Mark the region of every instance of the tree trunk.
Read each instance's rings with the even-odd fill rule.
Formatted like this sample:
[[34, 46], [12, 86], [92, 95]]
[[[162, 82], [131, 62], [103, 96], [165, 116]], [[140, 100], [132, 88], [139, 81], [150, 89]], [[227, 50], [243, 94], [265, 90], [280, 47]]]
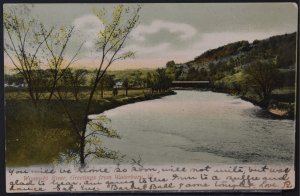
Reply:
[[55, 88], [56, 84], [53, 84], [52, 88], [51, 89], [50, 94], [47, 101], [48, 101], [49, 103], [52, 98]]
[[87, 105], [85, 113], [85, 116], [83, 122], [83, 129], [80, 140], [80, 161], [81, 167], [84, 167], [85, 165], [85, 152], [84, 154], [85, 148], [85, 139], [86, 127], [88, 123], [89, 120], [88, 119], [89, 112], [93, 97], [97, 87], [98, 83], [99, 82], [101, 78], [104, 74], [99, 78], [100, 70], [100, 68], [97, 73], [97, 75], [96, 80], [90, 93], [89, 99]]
[[85, 167], [85, 152], [84, 154], [85, 146], [85, 138], [84, 136], [85, 135], [81, 136], [80, 141], [80, 162], [81, 168]]
[[52, 83], [50, 94], [47, 101], [48, 101], [48, 104], [52, 98], [54, 92], [57, 84], [57, 73], [55, 73], [54, 80], [53, 85]]
[[78, 94], [77, 90], [75, 90], [74, 95], [76, 101], [78, 101]]
[[33, 104], [35, 106], [37, 106], [37, 100], [36, 100], [34, 95], [33, 92], [30, 92], [30, 96]]
[[105, 97], [104, 96], [104, 87], [102, 83], [100, 84], [101, 86], [101, 98]]

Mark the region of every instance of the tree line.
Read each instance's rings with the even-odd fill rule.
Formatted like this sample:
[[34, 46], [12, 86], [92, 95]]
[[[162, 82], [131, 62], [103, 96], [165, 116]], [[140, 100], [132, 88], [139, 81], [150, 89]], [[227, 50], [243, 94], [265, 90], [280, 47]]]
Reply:
[[[158, 68], [155, 70], [150, 70], [146, 72], [143, 72], [139, 70], [126, 71], [125, 73], [120, 76], [118, 73], [110, 72], [105, 73], [99, 83], [97, 90], [100, 91], [101, 98], [103, 98], [104, 91], [107, 90], [111, 91], [116, 88], [119, 89], [124, 89], [126, 93], [125, 94], [127, 97], [129, 89], [150, 89], [150, 93], [161, 92], [168, 90], [171, 86], [172, 76], [168, 73], [166, 68]], [[64, 74], [57, 85], [57, 88], [59, 88], [63, 91], [67, 91], [73, 93], [75, 99], [77, 100], [80, 93], [87, 90], [94, 82], [94, 78], [93, 78], [95, 70], [87, 69], [78, 69], [68, 68], [64, 70]], [[47, 69], [33, 70], [32, 72], [39, 72], [38, 75], [42, 76], [38, 83], [32, 84], [33, 88], [32, 89], [41, 93], [46, 93], [50, 91], [51, 87], [51, 73], [54, 70]], [[20, 73], [16, 72], [18, 73], [5, 74], [5, 84], [9, 87], [18, 87], [27, 88], [27, 84]]]

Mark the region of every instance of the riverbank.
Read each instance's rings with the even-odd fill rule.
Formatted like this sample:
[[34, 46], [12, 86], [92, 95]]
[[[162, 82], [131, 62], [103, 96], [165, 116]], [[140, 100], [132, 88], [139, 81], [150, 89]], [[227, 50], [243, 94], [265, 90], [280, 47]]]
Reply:
[[[271, 117], [277, 119], [287, 119], [294, 120], [295, 112], [294, 108], [294, 104], [290, 104], [278, 101], [279, 100], [274, 99], [271, 98], [269, 101], [260, 101], [252, 94], [241, 95], [237, 93], [229, 92], [223, 89], [212, 89], [213, 92], [219, 92], [224, 93], [241, 98], [242, 100], [250, 102], [255, 105], [260, 107], [266, 111], [267, 112], [268, 112]], [[277, 98], [278, 99], [278, 95]]]
[[248, 101], [260, 107], [268, 112], [273, 118], [280, 119], [287, 119], [294, 120], [294, 111], [292, 105], [287, 106], [275, 100], [273, 100], [265, 102], [260, 102], [255, 99], [255, 98], [244, 96], [240, 96], [240, 98], [246, 101]]
[[[61, 101], [54, 99], [49, 103], [45, 100], [40, 100], [39, 104], [37, 108], [33, 106], [31, 100], [26, 98], [25, 96], [13, 96], [16, 98], [11, 98], [10, 92], [6, 94], [6, 105], [5, 109], [6, 123], [6, 164], [9, 166], [24, 166], [38, 164], [47, 164], [55, 162], [60, 153], [71, 151], [76, 148], [77, 135], [73, 133], [73, 128], [64, 112], [64, 107], [69, 108], [70, 115], [79, 122], [82, 117], [86, 105], [86, 100], [79, 101], [73, 100], [66, 100], [63, 107]], [[177, 94], [173, 91], [151, 94], [148, 90], [144, 90], [131, 90], [128, 92], [128, 96], [121, 94], [114, 97], [107, 94], [104, 98], [96, 97], [92, 104], [93, 104], [90, 113], [93, 114], [98, 114], [110, 109], [112, 109], [124, 105], [148, 100], [157, 99], [170, 95]]]
[[102, 102], [97, 108], [93, 110], [93, 113], [102, 113], [106, 111], [107, 110], [113, 109], [121, 106], [138, 102], [150, 100], [157, 99], [167, 96], [176, 94], [177, 93], [171, 90], [163, 92], [157, 93], [150, 94], [152, 93], [147, 93], [131, 97], [126, 97], [114, 98], [106, 99], [106, 101]]

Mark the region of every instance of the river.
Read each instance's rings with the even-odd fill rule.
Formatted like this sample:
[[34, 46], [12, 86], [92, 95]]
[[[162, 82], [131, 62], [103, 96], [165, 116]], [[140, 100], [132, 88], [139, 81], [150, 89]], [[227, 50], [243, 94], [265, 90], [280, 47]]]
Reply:
[[[176, 95], [168, 96], [154, 100], [140, 102], [122, 106], [102, 113], [111, 119], [111, 127], [116, 130], [121, 135], [122, 139], [113, 139], [103, 138], [103, 145], [110, 149], [116, 150], [127, 157], [123, 159], [128, 162], [133, 159], [137, 160], [141, 159], [143, 163], [152, 164], [173, 164], [196, 163], [203, 164], [207, 163], [220, 164], [293, 164], [294, 156], [295, 135], [294, 124], [294, 120], [277, 120], [270, 117], [260, 108], [249, 102], [244, 101], [239, 98], [221, 93], [208, 91], [178, 90]], [[106, 162], [106, 160], [95, 160], [92, 162], [101, 163]]]

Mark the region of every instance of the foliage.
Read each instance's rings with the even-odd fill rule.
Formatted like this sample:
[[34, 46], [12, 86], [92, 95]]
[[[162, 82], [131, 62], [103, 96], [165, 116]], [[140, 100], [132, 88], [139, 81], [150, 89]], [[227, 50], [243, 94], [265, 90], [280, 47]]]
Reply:
[[[104, 74], [99, 83], [99, 86], [96, 88], [100, 90], [101, 99], [102, 98], [104, 98], [104, 90], [112, 90], [115, 84], [115, 76], [110, 74]], [[91, 85], [94, 84], [95, 80], [96, 79], [92, 79], [91, 81]]]
[[132, 72], [129, 77], [130, 78], [129, 82], [130, 80], [130, 86], [133, 87], [140, 88], [144, 86], [144, 80], [143, 73], [141, 71], [137, 70], [133, 72]]
[[152, 89], [152, 94], [154, 91], [163, 92], [164, 92], [170, 88], [172, 80], [170, 76], [167, 73], [166, 69], [162, 68], [158, 68], [154, 73], [148, 73], [146, 78], [146, 82], [147, 86], [148, 87]]
[[246, 83], [245, 76], [242, 72], [239, 72], [232, 75], [228, 75], [219, 80], [215, 81], [213, 85], [216, 90], [219, 90], [226, 89], [228, 93], [229, 92], [233, 94], [241, 94], [242, 96], [246, 94], [248, 91], [248, 84]]
[[166, 67], [169, 68], [175, 67], [175, 61], [173, 60], [171, 61], [170, 61], [166, 63]]
[[232, 43], [219, 47], [215, 49], [209, 50], [197, 57], [192, 61], [188, 62], [188, 64], [201, 64], [219, 60], [223, 58], [224, 58], [236, 55], [237, 54], [240, 52], [248, 52], [246, 51], [250, 50], [250, 44], [246, 41], [238, 41], [240, 42], [236, 42]]
[[128, 90], [130, 87], [130, 85], [129, 78], [125, 78], [123, 81], [123, 84], [122, 85], [125, 89], [125, 95], [128, 96]]
[[246, 81], [249, 86], [261, 99], [261, 100], [265, 100], [269, 99], [272, 91], [274, 89], [278, 86], [279, 82], [279, 70], [277, 69], [276, 62], [275, 63], [273, 59], [268, 59], [270, 60], [261, 60], [249, 65], [248, 66], [244, 68], [244, 72], [246, 80]]
[[24, 80], [23, 76], [19, 73], [15, 74], [5, 74], [4, 77], [5, 83], [10, 85], [12, 84], [21, 85], [19, 84], [24, 84]]
[[107, 123], [111, 121], [108, 118], [103, 115], [100, 115], [88, 122], [87, 129], [86, 141], [87, 147], [86, 145], [85, 159], [86, 157], [94, 155], [94, 157], [101, 158], [117, 159], [118, 157], [118, 152], [112, 151], [108, 149], [101, 147], [101, 143], [102, 143], [101, 137], [117, 138], [119, 139], [121, 138], [116, 131], [108, 127]]
[[201, 71], [199, 71], [193, 67], [191, 67], [188, 71], [187, 75], [186, 80], [191, 81], [196, 80], [194, 81], [201, 80], [207, 80], [208, 78], [208, 74], [206, 70], [207, 69], [202, 68], [199, 70]]
[[82, 69], [78, 69], [74, 70], [74, 69], [67, 68], [64, 72], [61, 84], [58, 84], [59, 91], [61, 92], [63, 88], [64, 89], [70, 89], [75, 99], [75, 100], [79, 100], [79, 95], [81, 87], [85, 85], [87, 81], [86, 75], [88, 74], [87, 70]]

